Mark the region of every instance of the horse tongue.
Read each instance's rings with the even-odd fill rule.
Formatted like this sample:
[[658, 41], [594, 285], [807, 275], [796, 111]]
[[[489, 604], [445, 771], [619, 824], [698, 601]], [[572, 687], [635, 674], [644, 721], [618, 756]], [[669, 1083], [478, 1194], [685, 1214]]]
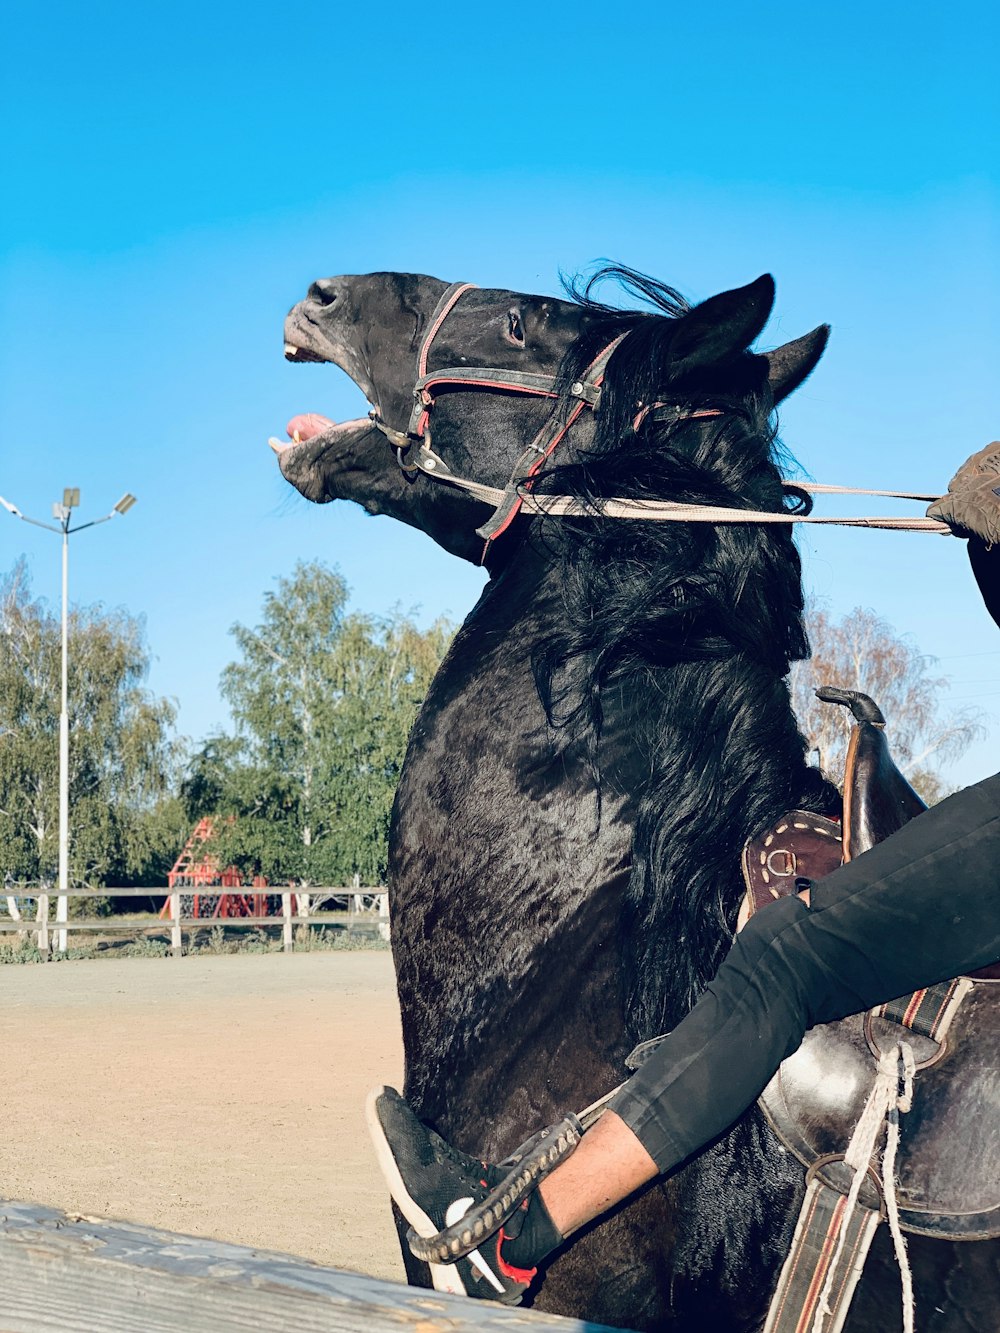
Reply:
[[295, 415], [287, 424], [286, 430], [289, 437], [295, 439], [297, 434], [298, 441], [305, 441], [325, 431], [336, 423], [321, 414], [313, 413]]

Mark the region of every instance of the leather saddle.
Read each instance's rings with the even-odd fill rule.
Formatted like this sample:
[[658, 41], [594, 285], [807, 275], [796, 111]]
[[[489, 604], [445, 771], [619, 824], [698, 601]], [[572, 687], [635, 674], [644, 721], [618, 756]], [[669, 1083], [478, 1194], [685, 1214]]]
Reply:
[[[983, 1239], [1000, 1235], [1000, 963], [972, 975], [918, 992], [865, 1014], [811, 1029], [797, 1051], [783, 1063], [759, 1101], [776, 1134], [813, 1177], [845, 1195], [853, 1178], [842, 1157], [873, 1085], [878, 1053], [904, 1038], [911, 1045], [917, 1065], [912, 1110], [900, 1118], [900, 1144], [896, 1164], [898, 1207], [903, 1228], [915, 1233], [957, 1239]], [[890, 758], [881, 711], [867, 695], [826, 687], [816, 692], [822, 700], [850, 707], [855, 720], [847, 755], [841, 822], [794, 810], [743, 849], [743, 869], [747, 892], [742, 920], [781, 896], [796, 892], [874, 845], [927, 808]], [[873, 1210], [882, 1206], [874, 1168], [863, 1186], [860, 1202]]]

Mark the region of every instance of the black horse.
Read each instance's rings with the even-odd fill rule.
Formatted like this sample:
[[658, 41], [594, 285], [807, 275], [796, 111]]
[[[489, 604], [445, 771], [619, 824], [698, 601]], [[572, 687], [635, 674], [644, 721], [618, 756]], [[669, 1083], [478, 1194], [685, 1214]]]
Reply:
[[[831, 813], [838, 795], [807, 762], [784, 680], [791, 662], [806, 655], [799, 560], [787, 525], [646, 522], [603, 514], [602, 498], [662, 499], [776, 511], [806, 503], [780, 482], [773, 407], [812, 371], [826, 344], [826, 326], [769, 354], [749, 351], [768, 319], [775, 289], [769, 276], [691, 307], [672, 289], [628, 270], [607, 270], [654, 309], [628, 312], [598, 303], [591, 286], [566, 300], [449, 285], [430, 277], [386, 273], [317, 281], [285, 324], [288, 359], [337, 363], [368, 395], [375, 420], [297, 419], [301, 441], [281, 449], [281, 472], [304, 496], [319, 503], [346, 498], [420, 528], [456, 556], [487, 564], [491, 580], [454, 641], [414, 728], [395, 806], [388, 873], [406, 1062], [405, 1093], [419, 1115], [462, 1149], [496, 1159], [538, 1127], [587, 1104], [620, 1081], [629, 1047], [673, 1025], [711, 975], [729, 945], [742, 891], [738, 857], [745, 840], [793, 807]], [[550, 1265], [536, 1293], [538, 1307], [639, 1329], [758, 1329], [794, 1224], [804, 1180], [755, 1109], [703, 1155], [590, 1228]], [[981, 1284], [972, 1250], [913, 1238], [918, 1306], [934, 1329], [992, 1328], [995, 1310], [976, 1323], [962, 1283]], [[898, 1275], [878, 1238], [848, 1328], [880, 1331], [898, 1325]], [[555, 519], [527, 511], [513, 482], [531, 473], [533, 493], [577, 497], [581, 513]], [[496, 498], [441, 479], [452, 474], [506, 493], [491, 524]], [[411, 1280], [426, 1281], [427, 1270], [406, 1255]]]

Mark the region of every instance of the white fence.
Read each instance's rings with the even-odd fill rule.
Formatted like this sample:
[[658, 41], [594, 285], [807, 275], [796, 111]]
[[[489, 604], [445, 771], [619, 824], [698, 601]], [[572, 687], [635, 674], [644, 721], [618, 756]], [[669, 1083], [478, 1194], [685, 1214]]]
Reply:
[[[254, 892], [281, 896], [281, 915], [208, 917], [184, 915], [182, 899], [240, 892], [214, 886], [196, 888], [189, 885], [171, 889], [106, 887], [101, 889], [74, 888], [59, 896], [55, 891], [33, 890], [25, 894], [5, 894], [9, 919], [0, 918], [0, 935], [34, 936], [40, 953], [67, 950], [69, 933], [128, 933], [140, 935], [169, 931], [172, 953], [179, 958], [183, 953], [183, 934], [221, 926], [227, 930], [275, 928], [281, 926], [284, 951], [293, 952], [295, 927], [344, 927], [344, 910], [348, 915], [347, 928], [364, 918], [376, 922], [380, 937], [388, 939], [388, 894], [382, 887], [312, 887], [300, 890], [261, 889]], [[169, 916], [106, 916], [49, 921], [52, 900], [57, 897], [83, 899], [141, 898], [166, 897], [170, 905]], [[34, 912], [26, 913], [23, 905], [25, 898], [35, 902]], [[330, 902], [343, 902], [344, 908], [338, 912], [329, 911]]]

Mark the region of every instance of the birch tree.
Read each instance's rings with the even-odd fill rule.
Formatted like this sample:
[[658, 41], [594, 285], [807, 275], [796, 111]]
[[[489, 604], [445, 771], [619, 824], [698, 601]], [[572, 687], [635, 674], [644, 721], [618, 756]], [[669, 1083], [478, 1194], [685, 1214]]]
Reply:
[[947, 792], [936, 766], [957, 759], [982, 732], [981, 712], [973, 706], [951, 711], [947, 705], [948, 678], [935, 672], [935, 659], [921, 652], [909, 637], [898, 635], [886, 620], [867, 609], [857, 608], [837, 621], [827, 610], [813, 607], [806, 616], [813, 656], [792, 666], [790, 681], [793, 706], [810, 748], [818, 752], [819, 766], [835, 780], [841, 782], [852, 719], [848, 709], [820, 702], [815, 696], [815, 687], [828, 684], [869, 694], [876, 702], [887, 719], [886, 733], [896, 763], [925, 799], [938, 799]]
[[[149, 663], [141, 621], [126, 612], [97, 606], [71, 608], [68, 623], [70, 874], [74, 880], [95, 885], [133, 881], [158, 856], [158, 815], [176, 775], [176, 745], [172, 731], [176, 711], [169, 701], [151, 696], [143, 687]], [[23, 882], [52, 875], [58, 859], [58, 751], [61, 643], [60, 620], [32, 595], [23, 560], [0, 580], [0, 876]]]
[[214, 737], [191, 762], [184, 789], [192, 815], [219, 814], [213, 852], [222, 864], [235, 863], [245, 874], [262, 873], [274, 884], [292, 878], [306, 883], [345, 884], [357, 873], [363, 883], [376, 884], [384, 874], [389, 816], [410, 728], [452, 634], [444, 621], [423, 632], [401, 613], [382, 618], [346, 610], [350, 591], [339, 573], [317, 562], [300, 564], [265, 595], [260, 623], [251, 628], [237, 623], [231, 630], [241, 656], [223, 672], [221, 687], [236, 724], [236, 737]]

